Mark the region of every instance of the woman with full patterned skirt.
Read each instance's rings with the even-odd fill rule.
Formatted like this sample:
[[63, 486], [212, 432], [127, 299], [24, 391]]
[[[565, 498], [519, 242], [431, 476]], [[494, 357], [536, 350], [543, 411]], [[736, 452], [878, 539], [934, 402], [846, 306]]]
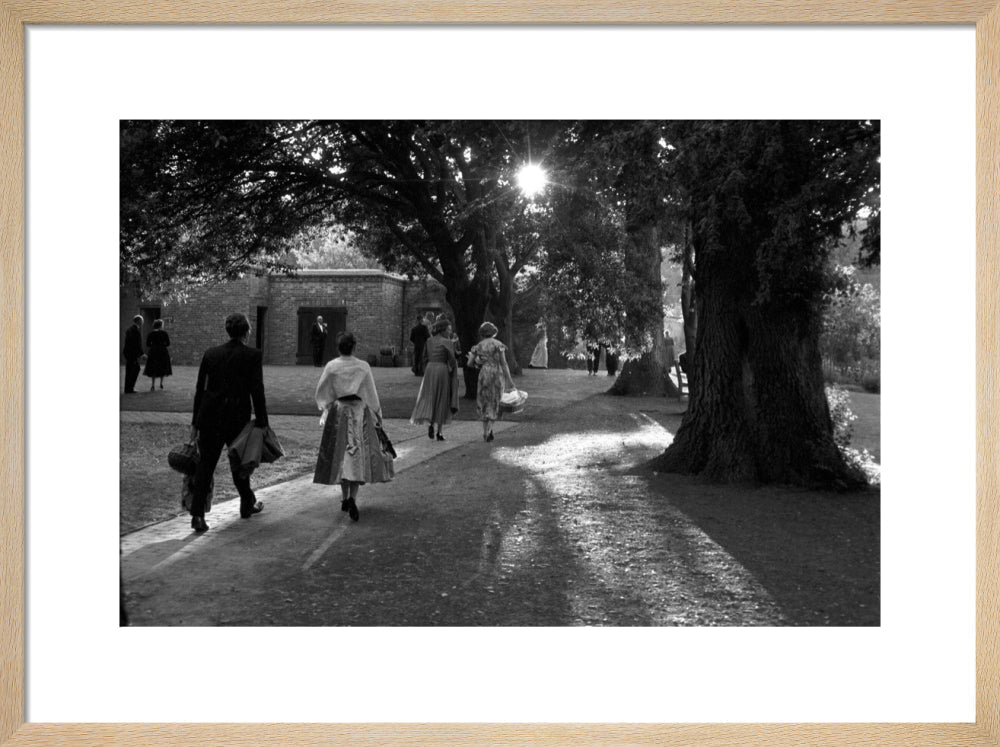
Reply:
[[352, 333], [345, 333], [338, 340], [339, 356], [326, 364], [316, 389], [316, 403], [323, 414], [321, 421], [324, 426], [314, 477], [314, 483], [329, 485], [339, 484], [342, 492], [341, 508], [354, 521], [359, 521], [359, 512], [356, 501], [360, 486], [367, 483], [388, 482], [394, 477], [392, 458], [382, 448], [376, 428], [381, 428], [382, 420], [380, 404], [370, 367], [367, 363], [353, 356], [356, 341]]
[[477, 413], [483, 424], [483, 440], [489, 442], [494, 440], [493, 423], [500, 418], [500, 402], [502, 394], [509, 389], [514, 389], [514, 385], [505, 356], [506, 346], [495, 338], [497, 327], [488, 321], [481, 325], [479, 332], [482, 339], [469, 352], [469, 363], [480, 368], [477, 389]]

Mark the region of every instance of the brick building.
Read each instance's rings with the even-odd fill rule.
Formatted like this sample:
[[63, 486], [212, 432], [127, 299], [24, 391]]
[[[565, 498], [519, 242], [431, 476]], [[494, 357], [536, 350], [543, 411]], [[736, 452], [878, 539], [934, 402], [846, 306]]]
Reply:
[[409, 365], [409, 333], [417, 313], [450, 313], [443, 286], [433, 280], [412, 280], [380, 270], [350, 270], [301, 270], [292, 276], [269, 275], [248, 277], [193, 289], [183, 302], [123, 295], [120, 304], [120, 341], [136, 312], [145, 316], [144, 336], [151, 331], [153, 320], [162, 318], [171, 340], [171, 360], [176, 364], [198, 364], [205, 349], [226, 341], [224, 321], [229, 312], [246, 312], [252, 326], [249, 343], [263, 351], [265, 365], [313, 365], [308, 332], [317, 315], [322, 315], [329, 326], [325, 359], [336, 356], [336, 334], [346, 329], [354, 333], [358, 340], [355, 355], [382, 365]]

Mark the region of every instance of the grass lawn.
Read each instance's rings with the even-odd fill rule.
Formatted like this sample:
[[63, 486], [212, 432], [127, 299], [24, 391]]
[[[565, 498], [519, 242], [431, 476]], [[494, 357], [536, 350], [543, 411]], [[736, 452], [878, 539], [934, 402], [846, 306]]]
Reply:
[[[150, 524], [185, 513], [180, 504], [182, 476], [168, 466], [166, 456], [173, 447], [187, 439], [188, 426], [145, 423], [121, 423], [120, 428], [121, 457], [120, 470], [120, 533], [124, 534]], [[286, 455], [275, 463], [262, 465], [252, 476], [253, 488], [270, 486], [305, 474], [314, 468], [320, 429], [313, 427], [307, 430], [282, 429], [281, 442]], [[239, 497], [231, 479], [228, 461], [223, 454], [215, 474], [214, 502], [226, 501]]]
[[849, 391], [851, 408], [858, 419], [853, 423], [852, 446], [859, 449], [866, 449], [873, 455], [875, 462], [880, 462], [880, 395], [862, 391]]

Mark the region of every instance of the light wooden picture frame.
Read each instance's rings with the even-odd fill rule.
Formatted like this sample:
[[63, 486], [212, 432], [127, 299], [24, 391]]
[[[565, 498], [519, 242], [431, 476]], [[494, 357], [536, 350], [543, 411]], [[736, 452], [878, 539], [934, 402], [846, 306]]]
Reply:
[[[1000, 289], [1000, 7], [997, 0], [789, 0], [662, 0], [658, 3], [539, 2], [520, 0], [476, 0], [458, 5], [440, 0], [326, 3], [310, 0], [287, 5], [251, 0], [237, 4], [223, 0], [117, 3], [100, 0], [77, 5], [46, 0], [0, 0], [0, 81], [0, 164], [0, 419], [9, 435], [0, 457], [0, 651], [0, 742], [13, 745], [56, 744], [335, 744], [435, 743], [546, 744], [794, 744], [967, 745], [1000, 743], [1000, 505], [996, 448], [1000, 394], [997, 317]], [[63, 724], [25, 723], [25, 320], [25, 34], [28, 24], [210, 24], [974, 24], [976, 28], [977, 164], [976, 168], [977, 262], [976, 311], [977, 496], [976, 723], [826, 724], [210, 724]]]

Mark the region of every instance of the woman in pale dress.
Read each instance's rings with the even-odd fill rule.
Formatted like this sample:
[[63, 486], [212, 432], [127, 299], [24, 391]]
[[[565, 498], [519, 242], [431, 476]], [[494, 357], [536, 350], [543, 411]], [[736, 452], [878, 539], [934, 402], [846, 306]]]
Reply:
[[452, 326], [447, 318], [439, 318], [432, 327], [432, 336], [424, 345], [424, 374], [410, 421], [414, 424], [428, 423], [428, 437], [435, 440], [435, 424], [437, 441], [445, 441], [442, 431], [443, 426], [451, 422], [452, 415], [458, 412], [458, 387], [457, 364], [451, 332]]
[[479, 368], [477, 391], [477, 413], [483, 424], [483, 440], [489, 442], [494, 440], [493, 423], [500, 418], [500, 402], [502, 394], [509, 389], [514, 389], [514, 385], [505, 356], [506, 346], [495, 338], [497, 327], [488, 321], [481, 325], [479, 332], [482, 339], [470, 350], [469, 357], [470, 364]]
[[547, 368], [548, 355], [547, 354], [547, 333], [545, 321], [540, 319], [535, 328], [540, 331], [540, 337], [535, 347], [529, 363], [529, 368]]
[[314, 477], [314, 483], [330, 485], [339, 484], [342, 492], [341, 509], [349, 514], [352, 521], [359, 521], [359, 512], [356, 501], [360, 486], [366, 483], [389, 482], [394, 474], [391, 458], [382, 449], [376, 428], [381, 428], [382, 420], [381, 407], [369, 364], [353, 356], [356, 340], [351, 332], [339, 336], [337, 348], [340, 356], [327, 363], [318, 382], [315, 396], [317, 405], [323, 412], [321, 422], [324, 426]]

